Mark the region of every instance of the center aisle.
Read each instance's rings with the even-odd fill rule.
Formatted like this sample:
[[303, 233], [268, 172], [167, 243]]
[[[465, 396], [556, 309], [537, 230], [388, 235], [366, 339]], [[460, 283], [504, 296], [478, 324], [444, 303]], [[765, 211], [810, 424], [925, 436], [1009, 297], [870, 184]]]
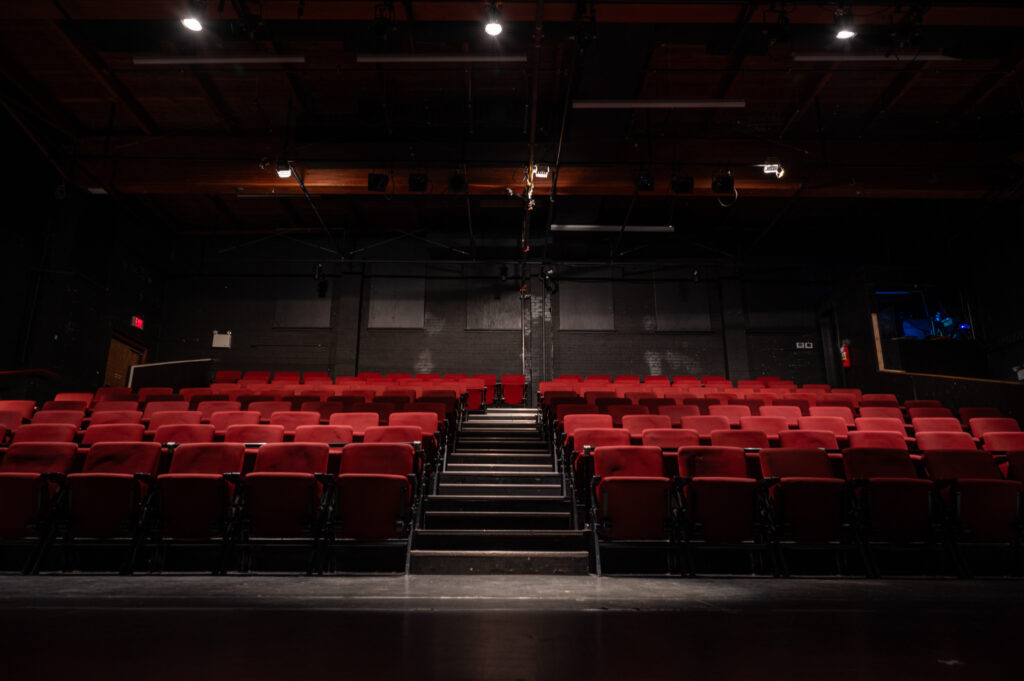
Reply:
[[537, 409], [525, 408], [491, 407], [485, 414], [473, 414], [465, 421], [455, 449], [448, 455], [435, 493], [425, 500], [422, 527], [415, 531], [410, 571], [421, 574], [588, 574], [590, 560], [585, 532], [572, 529], [571, 507], [552, 457], [539, 430]]

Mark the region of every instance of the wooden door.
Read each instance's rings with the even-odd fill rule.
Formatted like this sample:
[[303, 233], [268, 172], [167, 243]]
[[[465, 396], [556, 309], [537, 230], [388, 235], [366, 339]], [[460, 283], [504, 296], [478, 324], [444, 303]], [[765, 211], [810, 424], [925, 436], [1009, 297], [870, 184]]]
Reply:
[[115, 337], [111, 339], [109, 350], [104, 382], [105, 386], [120, 387], [126, 386], [130, 366], [143, 363], [146, 355], [146, 349], [135, 347]]

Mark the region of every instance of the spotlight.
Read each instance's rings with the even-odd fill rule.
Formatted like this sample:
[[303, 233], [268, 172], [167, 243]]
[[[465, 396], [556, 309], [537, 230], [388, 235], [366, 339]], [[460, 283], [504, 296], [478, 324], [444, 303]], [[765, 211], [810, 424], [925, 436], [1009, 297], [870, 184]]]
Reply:
[[454, 193], [465, 193], [468, 189], [468, 183], [464, 174], [456, 172], [449, 176], [448, 187], [449, 192]]
[[550, 165], [534, 165], [533, 169], [535, 178], [544, 179], [549, 178], [550, 169]]
[[292, 173], [291, 163], [286, 160], [282, 160], [277, 162], [276, 170], [278, 177], [282, 179], [286, 179], [290, 177]]
[[492, 1], [487, 9], [486, 16], [485, 32], [491, 36], [497, 36], [501, 34], [503, 30], [501, 21], [502, 17], [495, 1]]
[[410, 192], [426, 192], [428, 185], [428, 175], [424, 173], [410, 173], [408, 181]]
[[692, 194], [694, 190], [694, 178], [691, 176], [673, 176], [671, 179], [671, 188], [674, 194]]
[[840, 6], [835, 10], [836, 33], [836, 38], [842, 40], [849, 40], [857, 35], [854, 22], [854, 18], [850, 9], [845, 7]]
[[781, 179], [785, 174], [785, 169], [779, 159], [769, 157], [762, 166], [764, 174], [775, 174], [777, 178]]
[[381, 173], [369, 173], [367, 180], [367, 190], [373, 192], [386, 192], [389, 180], [389, 176]]
[[734, 178], [731, 171], [725, 171], [718, 176], [717, 176], [712, 179], [711, 188], [714, 193], [719, 194], [734, 194]]
[[181, 19], [182, 25], [187, 29], [194, 32], [202, 31], [203, 27], [201, 21], [193, 15], [189, 14]]
[[654, 191], [654, 177], [652, 173], [642, 172], [635, 177], [635, 188], [639, 191]]

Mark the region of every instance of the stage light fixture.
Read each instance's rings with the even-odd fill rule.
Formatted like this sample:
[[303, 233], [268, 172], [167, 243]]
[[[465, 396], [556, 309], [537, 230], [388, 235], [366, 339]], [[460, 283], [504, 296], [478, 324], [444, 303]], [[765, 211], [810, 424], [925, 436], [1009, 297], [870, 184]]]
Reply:
[[674, 194], [692, 194], [694, 190], [694, 178], [691, 176], [673, 176], [671, 179], [671, 188]]
[[411, 173], [408, 178], [409, 192], [425, 192], [427, 189], [429, 181], [427, 173]]
[[490, 36], [495, 37], [501, 34], [503, 30], [501, 13], [497, 6], [496, 2], [492, 1], [487, 8], [486, 17], [485, 32]]
[[550, 169], [550, 165], [534, 165], [534, 178], [545, 179], [549, 177]]
[[846, 7], [840, 6], [835, 10], [836, 34], [836, 38], [842, 40], [849, 40], [857, 35], [852, 10]]
[[199, 32], [203, 30], [203, 26], [200, 18], [204, 12], [205, 8], [205, 0], [201, 2], [197, 2], [197, 0], [190, 0], [187, 10], [181, 19], [182, 25], [187, 29], [194, 32]]
[[646, 172], [640, 172], [635, 178], [635, 187], [637, 191], [654, 191], [654, 177], [652, 173]]
[[785, 174], [785, 169], [781, 162], [778, 158], [768, 157], [762, 166], [764, 174], [775, 174], [777, 178], [781, 179]]
[[193, 15], [189, 14], [181, 19], [182, 25], [187, 29], [194, 32], [202, 31], [203, 27], [201, 21]]
[[369, 173], [367, 177], [367, 190], [373, 192], [386, 192], [389, 181], [389, 177], [387, 174], [379, 173]]
[[725, 171], [712, 179], [711, 188], [714, 193], [719, 194], [733, 194], [735, 188], [733, 175], [731, 171]]
[[276, 171], [279, 178], [284, 179], [291, 177], [292, 173], [292, 167], [290, 162], [286, 160], [280, 160], [276, 166]]

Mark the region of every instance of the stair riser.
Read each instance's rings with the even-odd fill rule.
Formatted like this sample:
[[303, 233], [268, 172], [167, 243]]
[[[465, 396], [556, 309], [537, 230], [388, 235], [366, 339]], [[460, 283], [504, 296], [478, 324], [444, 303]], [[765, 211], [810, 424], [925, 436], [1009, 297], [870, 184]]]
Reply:
[[562, 492], [561, 486], [527, 486], [519, 488], [503, 485], [496, 486], [466, 484], [448, 485], [441, 484], [439, 490], [439, 494], [457, 496], [495, 496], [502, 498], [509, 495], [520, 496], [560, 496]]
[[568, 513], [554, 517], [537, 517], [512, 513], [496, 516], [469, 515], [463, 516], [449, 516], [428, 512], [424, 516], [424, 526], [429, 529], [498, 529], [521, 530], [539, 529], [556, 530], [571, 529], [571, 520]]
[[559, 475], [550, 473], [544, 474], [492, 473], [457, 473], [447, 472], [442, 474], [439, 485], [452, 484], [504, 484], [527, 485], [533, 484], [542, 485], [560, 485]]
[[412, 554], [411, 571], [417, 574], [529, 574], [582, 575], [587, 574], [589, 565], [588, 555], [584, 552], [578, 552], [570, 556], [560, 555], [547, 555], [543, 552], [529, 552], [522, 556], [494, 555], [485, 552], [478, 555], [425, 555], [416, 552]]
[[571, 511], [568, 500], [560, 498], [546, 498], [537, 496], [536, 498], [491, 498], [471, 497], [466, 494], [467, 498], [433, 497], [428, 499], [425, 506], [426, 512], [441, 511], [469, 511], [498, 512], [567, 512]]
[[455, 453], [447, 457], [448, 463], [461, 464], [517, 464], [540, 465], [551, 464], [550, 458], [543, 455], [531, 454], [498, 453], [490, 454], [463, 454]]
[[588, 549], [588, 537], [582, 533], [550, 536], [524, 534], [515, 536], [497, 535], [482, 532], [463, 534], [429, 534], [417, 535], [414, 541], [414, 549], [439, 550], [486, 551], [490, 550], [539, 551], [584, 551]]

